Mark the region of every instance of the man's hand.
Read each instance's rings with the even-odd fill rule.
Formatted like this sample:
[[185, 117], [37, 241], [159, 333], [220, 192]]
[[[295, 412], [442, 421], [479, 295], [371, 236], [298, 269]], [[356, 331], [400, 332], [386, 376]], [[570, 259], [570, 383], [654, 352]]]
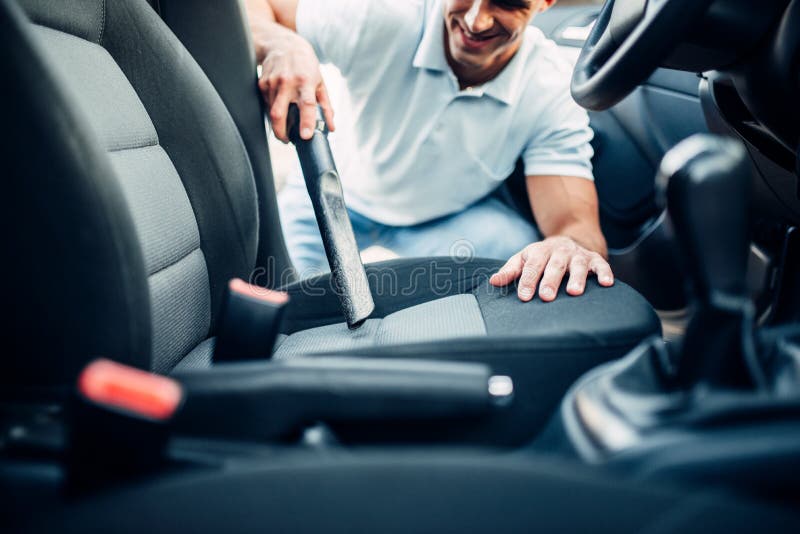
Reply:
[[566, 272], [570, 273], [566, 292], [573, 296], [583, 295], [587, 278], [590, 272], [595, 273], [600, 284], [607, 287], [613, 285], [614, 281], [612, 271], [608, 263], [599, 253], [588, 250], [568, 237], [554, 236], [528, 246], [514, 256], [489, 280], [493, 286], [507, 286], [519, 278], [518, 297], [524, 302], [530, 301], [537, 292], [542, 301], [549, 302], [555, 299]]
[[333, 112], [326, 87], [322, 78], [319, 61], [311, 45], [294, 31], [297, 5], [297, 0], [248, 0], [246, 5], [257, 56], [262, 68], [258, 85], [264, 97], [273, 131], [276, 137], [285, 143], [289, 141], [286, 126], [289, 104], [296, 103], [300, 110], [300, 136], [304, 139], [311, 139], [316, 120], [316, 104], [321, 105], [328, 128], [335, 131]]
[[316, 120], [316, 108], [317, 102], [321, 106], [329, 129], [334, 131], [333, 113], [326, 88], [321, 75], [319, 63], [310, 44], [293, 32], [287, 31], [286, 43], [279, 48], [274, 47], [267, 53], [262, 65], [262, 72], [258, 84], [266, 101], [274, 135], [282, 141], [288, 142], [288, 134], [286, 128], [286, 120], [290, 103], [297, 103], [300, 109], [300, 134], [303, 139], [311, 139]]
[[532, 210], [541, 231], [548, 238], [528, 246], [508, 260], [504, 267], [489, 280], [493, 286], [506, 286], [519, 279], [518, 294], [521, 301], [530, 301], [537, 292], [542, 301], [549, 302], [554, 300], [565, 274], [569, 271], [568, 294], [576, 296], [584, 293], [587, 278], [590, 272], [595, 273], [601, 285], [610, 287], [614, 282], [612, 271], [605, 258], [607, 247], [600, 227], [597, 193], [593, 182], [580, 177], [535, 175], [525, 178]]

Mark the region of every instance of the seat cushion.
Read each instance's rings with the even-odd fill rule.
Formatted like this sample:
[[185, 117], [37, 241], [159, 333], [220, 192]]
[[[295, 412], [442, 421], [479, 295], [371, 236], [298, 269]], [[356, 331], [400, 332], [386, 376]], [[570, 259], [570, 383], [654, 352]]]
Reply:
[[[290, 336], [279, 334], [273, 356], [277, 359], [321, 353], [348, 353], [360, 349], [424, 342], [441, 342], [449, 340], [486, 336], [486, 329], [476, 298], [468, 293], [435, 300], [395, 312], [382, 319], [368, 319], [358, 330], [350, 330], [345, 323], [335, 323], [298, 332]], [[175, 371], [208, 368], [211, 364], [215, 343], [214, 337], [200, 344], [176, 366]]]
[[648, 336], [659, 333], [659, 321], [650, 305], [633, 289], [621, 282], [610, 288], [603, 288], [593, 279], [588, 282], [585, 294], [580, 297], [568, 296], [563, 285], [555, 302], [546, 303], [538, 299], [526, 303], [517, 299], [515, 286], [496, 288], [488, 283], [488, 279], [503, 263], [495, 260], [458, 260], [445, 258], [390, 261], [366, 266], [377, 311], [360, 329], [350, 331], [341, 319], [336, 295], [324, 287], [331, 282], [329, 275], [298, 283], [288, 289], [291, 296], [290, 321], [285, 327], [288, 337], [275, 352], [276, 357], [340, 352], [371, 348], [385, 350], [389, 346], [419, 343], [442, 343], [465, 338], [490, 338], [494, 343], [504, 339], [525, 340], [532, 349], [543, 346], [557, 346], [582, 350], [608, 346], [631, 347]]
[[358, 330], [350, 330], [345, 323], [337, 323], [298, 332], [290, 336], [279, 345], [274, 354], [277, 359], [297, 355], [327, 352], [351, 351], [355, 349], [423, 342], [443, 342], [454, 339], [487, 336], [486, 328], [476, 297], [470, 294], [459, 294], [435, 300], [392, 313], [381, 319], [368, 319]]

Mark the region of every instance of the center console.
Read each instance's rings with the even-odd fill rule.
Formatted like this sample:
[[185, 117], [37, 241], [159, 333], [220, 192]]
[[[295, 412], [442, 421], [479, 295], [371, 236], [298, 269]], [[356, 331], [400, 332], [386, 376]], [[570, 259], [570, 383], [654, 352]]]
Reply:
[[646, 341], [621, 360], [596, 368], [580, 379], [563, 398], [556, 426], [571, 450], [587, 463], [603, 465], [640, 479], [662, 479], [737, 487], [761, 494], [795, 495], [800, 476], [793, 468], [800, 458], [800, 328], [789, 326], [769, 330], [757, 328], [747, 291], [746, 272], [749, 236], [750, 167], [743, 146], [733, 141], [711, 136], [696, 136], [678, 145], [663, 160], [659, 180], [682, 251], [693, 301], [693, 317], [681, 344], [669, 344], [656, 337]]

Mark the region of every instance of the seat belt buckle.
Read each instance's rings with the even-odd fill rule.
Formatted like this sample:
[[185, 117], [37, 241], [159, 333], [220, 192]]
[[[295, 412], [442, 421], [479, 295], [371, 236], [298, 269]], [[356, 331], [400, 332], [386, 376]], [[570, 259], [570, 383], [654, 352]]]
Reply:
[[164, 465], [166, 448], [171, 431], [171, 422], [184, 403], [184, 389], [175, 380], [104, 359], [100, 359], [91, 363], [80, 373], [69, 410], [68, 467], [68, 487], [79, 492], [88, 490], [130, 477], [139, 476]]
[[230, 281], [222, 312], [213, 358], [214, 363], [267, 359], [271, 357], [281, 326], [285, 308], [289, 300], [288, 292], [276, 291], [253, 285], [237, 278]]

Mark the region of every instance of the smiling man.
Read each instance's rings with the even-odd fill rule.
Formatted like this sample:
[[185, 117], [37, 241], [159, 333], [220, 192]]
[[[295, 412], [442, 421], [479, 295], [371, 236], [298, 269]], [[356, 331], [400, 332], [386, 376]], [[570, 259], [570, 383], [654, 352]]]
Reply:
[[[518, 297], [527, 302], [537, 294], [544, 301], [553, 300], [567, 272], [567, 293], [582, 295], [588, 275], [595, 272], [601, 285], [612, 286], [614, 277], [606, 260], [606, 243], [599, 226], [598, 203], [592, 175], [589, 118], [568, 95], [569, 66], [539, 30], [529, 25], [534, 16], [550, 7], [556, 0], [250, 0], [246, 2], [262, 76], [259, 80], [275, 135], [286, 141], [285, 121], [290, 102], [301, 107], [301, 137], [310, 137], [317, 103], [321, 105], [331, 129], [335, 128], [330, 100], [320, 72], [320, 62], [335, 64], [346, 80], [352, 108], [352, 129], [340, 133], [333, 146], [359, 247], [380, 245], [402, 256], [452, 255], [455, 244], [480, 257], [511, 258], [490, 280], [495, 286], [507, 285], [519, 279]], [[300, 176], [291, 177], [279, 197], [281, 219], [290, 255], [301, 274], [324, 266], [325, 256], [312, 208]], [[491, 194], [510, 175], [521, 157], [531, 206], [541, 234], [521, 216]]]

